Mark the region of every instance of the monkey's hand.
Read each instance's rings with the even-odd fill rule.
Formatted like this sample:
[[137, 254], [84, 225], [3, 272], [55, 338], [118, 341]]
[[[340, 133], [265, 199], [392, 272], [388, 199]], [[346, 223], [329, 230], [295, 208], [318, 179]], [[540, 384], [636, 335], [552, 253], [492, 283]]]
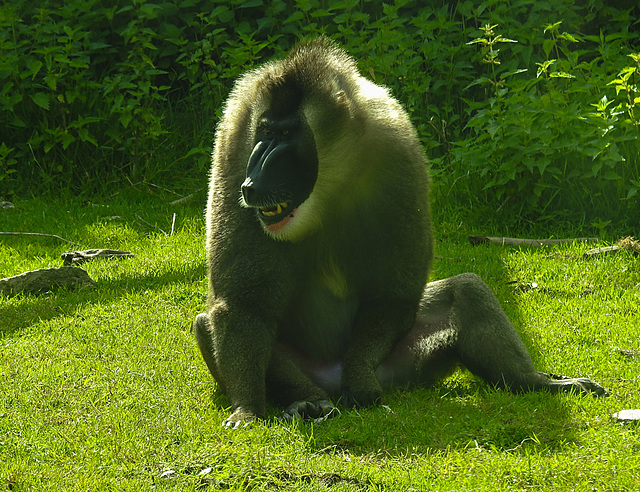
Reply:
[[297, 401], [291, 404], [285, 411], [281, 417], [282, 421], [289, 422], [296, 420], [314, 419], [317, 422], [330, 418], [337, 414], [337, 409], [327, 400], [319, 400], [315, 401]]
[[553, 392], [563, 392], [568, 393], [573, 392], [585, 395], [591, 395], [595, 397], [604, 397], [609, 396], [608, 391], [602, 386], [596, 382], [588, 378], [571, 378], [564, 376], [544, 373], [540, 372], [540, 374], [548, 378], [548, 387]]

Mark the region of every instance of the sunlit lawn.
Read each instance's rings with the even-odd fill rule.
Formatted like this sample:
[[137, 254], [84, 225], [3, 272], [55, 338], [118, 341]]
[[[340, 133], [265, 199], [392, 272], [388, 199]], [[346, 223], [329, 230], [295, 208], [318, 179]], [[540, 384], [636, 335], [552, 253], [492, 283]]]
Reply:
[[[227, 403], [208, 373], [189, 330], [192, 318], [206, 307], [203, 196], [187, 208], [167, 205], [164, 199], [117, 198], [93, 204], [46, 200], [17, 201], [14, 209], [0, 210], [0, 230], [52, 233], [79, 244], [72, 245], [53, 238], [0, 236], [0, 278], [28, 270], [61, 265], [60, 254], [67, 249], [112, 248], [133, 251], [133, 259], [98, 260], [84, 265], [97, 288], [0, 298], [0, 490], [388, 490], [616, 490], [637, 490], [640, 477], [640, 427], [615, 421], [610, 414], [624, 408], [640, 408], [640, 259], [627, 253], [584, 261], [584, 244], [537, 250], [468, 245], [465, 229], [450, 231], [438, 243], [434, 279], [472, 270], [482, 276], [495, 291], [543, 371], [594, 378], [612, 393], [607, 399], [562, 395], [532, 394], [514, 395], [491, 388], [462, 371], [432, 389], [387, 393], [381, 407], [343, 412], [338, 418], [316, 425], [285, 426], [274, 419], [235, 431], [224, 430], [220, 424], [228, 413]], [[173, 213], [177, 213], [174, 234], [170, 235]]]

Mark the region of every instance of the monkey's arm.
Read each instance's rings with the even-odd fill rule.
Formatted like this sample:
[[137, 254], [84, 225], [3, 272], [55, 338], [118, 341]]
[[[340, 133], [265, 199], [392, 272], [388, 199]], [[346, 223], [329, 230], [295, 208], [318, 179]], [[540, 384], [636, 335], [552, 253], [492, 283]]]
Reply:
[[[211, 374], [231, 400], [233, 414], [222, 424], [228, 427], [234, 427], [263, 416], [266, 396], [263, 391], [265, 378], [269, 397], [288, 407], [282, 418], [289, 419], [298, 416], [305, 418], [317, 418], [327, 416], [334, 408], [328, 400], [327, 394], [308, 377], [281, 344], [270, 350], [263, 349], [274, 344], [270, 341], [263, 344], [245, 343], [236, 339], [236, 334], [230, 337], [222, 335], [229, 326], [218, 311], [218, 323], [213, 331], [209, 313], [202, 313], [197, 316], [193, 326], [199, 347]], [[225, 357], [236, 352], [249, 355], [246, 357]], [[260, 369], [267, 365], [266, 376]], [[266, 340], [272, 339], [267, 335]], [[228, 344], [229, 339], [234, 343]]]
[[248, 422], [264, 416], [266, 404], [265, 378], [275, 337], [275, 329], [237, 306], [228, 306], [224, 303], [218, 301], [208, 314], [199, 314], [194, 324], [194, 329], [199, 347], [211, 373], [224, 390], [229, 398], [232, 408], [232, 415], [222, 424], [227, 427], [234, 427], [243, 422]]
[[353, 333], [344, 358], [342, 380], [342, 403], [348, 406], [367, 406], [376, 402], [381, 397], [382, 389], [375, 373], [379, 365], [391, 351], [400, 338], [409, 332], [415, 319], [418, 303], [407, 300], [391, 299], [366, 302], [360, 306], [356, 319]]

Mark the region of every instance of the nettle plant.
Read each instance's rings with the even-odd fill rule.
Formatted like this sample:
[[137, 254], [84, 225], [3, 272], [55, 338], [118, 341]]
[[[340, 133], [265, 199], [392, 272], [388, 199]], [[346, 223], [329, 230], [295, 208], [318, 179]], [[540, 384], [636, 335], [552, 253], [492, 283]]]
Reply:
[[636, 53], [627, 55], [633, 60], [634, 64], [627, 66], [619, 73], [617, 78], [608, 83], [616, 88], [616, 96], [623, 92], [626, 94], [626, 101], [618, 105], [618, 108], [624, 108], [628, 114], [631, 122], [640, 135], [640, 123], [638, 116], [635, 112], [636, 105], [640, 104], [640, 90], [638, 84], [638, 79], [640, 75], [640, 53]]
[[[616, 153], [629, 156], [638, 156], [638, 138], [640, 134], [640, 121], [635, 107], [640, 103], [640, 90], [638, 86], [638, 80], [640, 76], [640, 52], [627, 55], [633, 62], [621, 70], [615, 79], [611, 80], [607, 85], [615, 87], [616, 97], [609, 99], [605, 93], [600, 100], [591, 104], [596, 110], [585, 115], [599, 127], [602, 139], [608, 142], [607, 149], [611, 155]], [[621, 157], [625, 164], [623, 176], [612, 169], [605, 170], [605, 178], [623, 182], [626, 187], [626, 200], [631, 200], [639, 196], [640, 190], [640, 172], [637, 168], [637, 159], [627, 162], [625, 158]]]
[[599, 65], [603, 62], [602, 58], [575, 47], [585, 43], [579, 36], [560, 31], [561, 22], [543, 26], [544, 39], [539, 44], [545, 59], [535, 63], [537, 71], [511, 67], [501, 69], [501, 45], [518, 41], [496, 33], [497, 25], [485, 25], [481, 30], [482, 35], [467, 44], [480, 47], [480, 62], [489, 67], [488, 74], [478, 78], [466, 87], [485, 86], [485, 100], [468, 100], [470, 116], [467, 124], [468, 138], [454, 143], [454, 155], [459, 175], [466, 175], [471, 192], [490, 201], [499, 201], [499, 211], [507, 204], [520, 216], [542, 218], [606, 207], [614, 201], [633, 198], [637, 193], [637, 169], [629, 165], [629, 156], [637, 163], [635, 138], [617, 125], [622, 111], [629, 115], [632, 126], [638, 127], [634, 107], [637, 102], [637, 90], [632, 81], [637, 73], [637, 67], [626, 67], [614, 82], [617, 93], [626, 92], [628, 101], [615, 105], [598, 94], [608, 88]]

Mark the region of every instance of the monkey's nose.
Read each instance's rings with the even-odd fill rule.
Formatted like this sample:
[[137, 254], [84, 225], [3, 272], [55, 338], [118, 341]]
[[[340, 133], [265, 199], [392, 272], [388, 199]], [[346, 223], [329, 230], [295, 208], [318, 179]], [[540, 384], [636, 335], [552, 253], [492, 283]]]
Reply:
[[247, 177], [241, 186], [241, 190], [244, 203], [248, 206], [254, 207], [258, 205], [258, 197], [259, 193], [255, 185], [250, 177]]

